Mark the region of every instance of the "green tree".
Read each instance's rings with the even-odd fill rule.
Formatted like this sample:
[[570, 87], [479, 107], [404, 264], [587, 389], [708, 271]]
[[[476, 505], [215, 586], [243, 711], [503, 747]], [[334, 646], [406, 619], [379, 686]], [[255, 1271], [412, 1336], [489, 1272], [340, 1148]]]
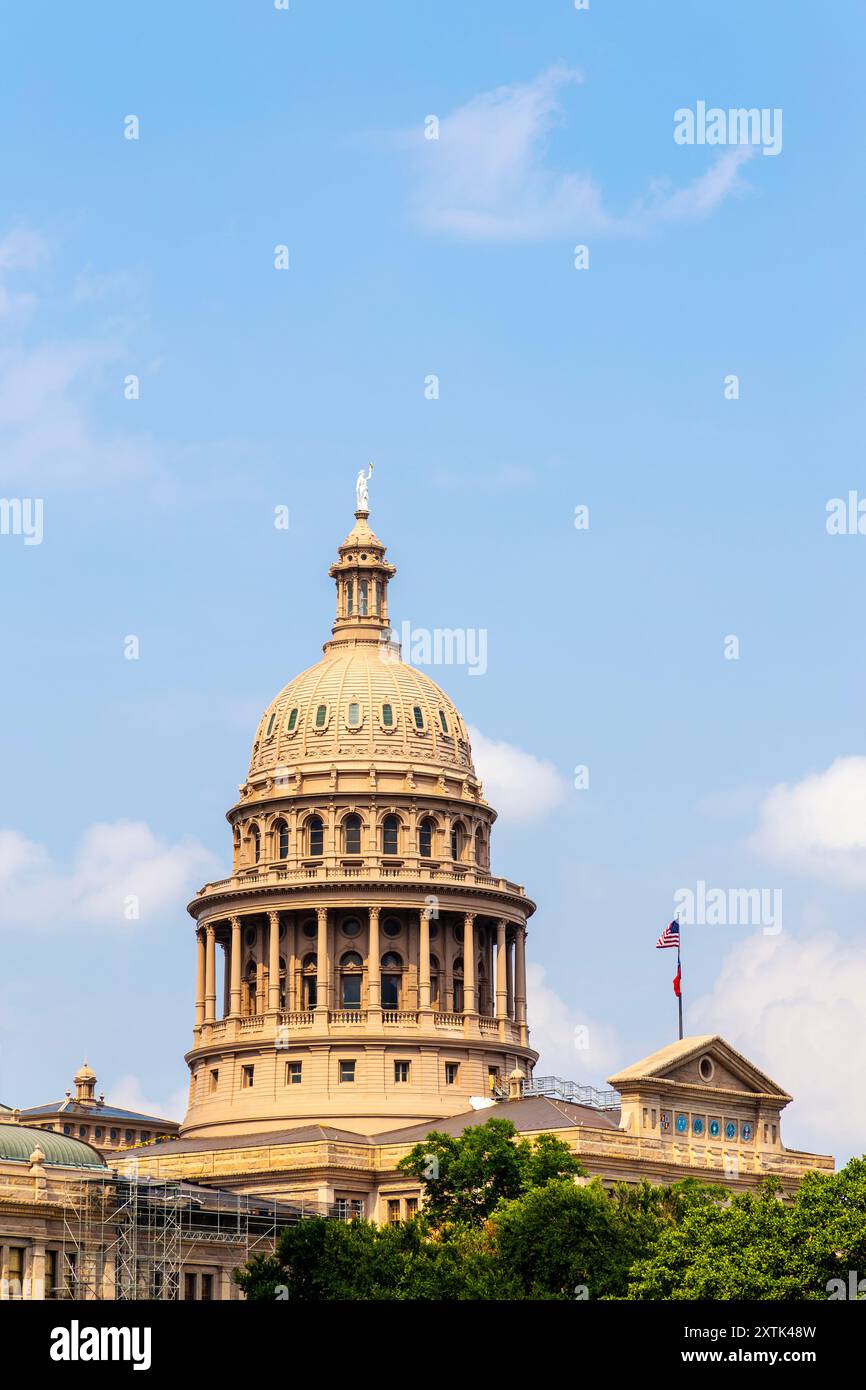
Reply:
[[542, 1135], [535, 1141], [518, 1138], [514, 1125], [509, 1120], [494, 1118], [482, 1125], [469, 1128], [456, 1138], [434, 1130], [397, 1164], [398, 1169], [419, 1179], [424, 1186], [424, 1215], [434, 1229], [450, 1224], [480, 1226], [491, 1215], [500, 1201], [514, 1199], [551, 1179], [581, 1175], [585, 1170], [565, 1143], [548, 1134]]

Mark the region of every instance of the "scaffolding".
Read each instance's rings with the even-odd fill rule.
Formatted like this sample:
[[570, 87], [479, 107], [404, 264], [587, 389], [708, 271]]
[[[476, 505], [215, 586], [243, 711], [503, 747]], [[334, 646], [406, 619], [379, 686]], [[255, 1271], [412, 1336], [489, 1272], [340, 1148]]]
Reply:
[[70, 1299], [175, 1300], [181, 1299], [184, 1265], [202, 1263], [204, 1250], [233, 1252], [236, 1265], [244, 1264], [257, 1254], [273, 1253], [280, 1229], [315, 1215], [334, 1215], [327, 1205], [309, 1201], [292, 1202], [208, 1188], [196, 1184], [143, 1177], [99, 1174], [71, 1184], [64, 1207], [62, 1260], [57, 1297]]
[[522, 1093], [524, 1097], [539, 1096], [546, 1096], [604, 1111], [613, 1111], [620, 1109], [620, 1096], [614, 1089], [602, 1090], [594, 1087], [573, 1082], [554, 1076], [529, 1079], [524, 1083]]

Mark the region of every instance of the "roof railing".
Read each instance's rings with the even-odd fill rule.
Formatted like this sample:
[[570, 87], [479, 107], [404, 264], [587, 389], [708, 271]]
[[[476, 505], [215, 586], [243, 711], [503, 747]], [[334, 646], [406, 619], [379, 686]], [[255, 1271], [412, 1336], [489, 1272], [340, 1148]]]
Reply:
[[588, 1085], [584, 1085], [555, 1076], [534, 1077], [523, 1085], [523, 1097], [544, 1096], [605, 1111], [618, 1109], [620, 1105], [620, 1094], [612, 1089], [599, 1089]]

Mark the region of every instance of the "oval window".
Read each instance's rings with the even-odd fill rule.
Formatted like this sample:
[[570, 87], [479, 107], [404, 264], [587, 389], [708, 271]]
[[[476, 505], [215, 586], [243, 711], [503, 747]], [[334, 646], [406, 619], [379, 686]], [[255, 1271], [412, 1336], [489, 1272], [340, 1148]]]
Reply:
[[356, 727], [361, 723], [360, 708], [359, 703], [351, 702], [348, 707], [348, 722], [350, 726]]
[[424, 726], [423, 714], [421, 709], [418, 705], [413, 708], [413, 715], [416, 729], [423, 730]]
[[315, 719], [315, 728], [321, 728], [325, 726], [327, 717], [327, 706], [323, 704], [317, 708]]
[[440, 723], [443, 731], [446, 735], [449, 732], [446, 717], [444, 711], [440, 708], [439, 713]]
[[292, 733], [296, 727], [298, 716], [298, 707], [293, 707], [290, 713], [287, 724], [287, 732]]
[[266, 738], [269, 738], [272, 734], [276, 717], [276, 713], [272, 713], [268, 722], [266, 733]]
[[393, 714], [393, 710], [391, 705], [386, 703], [382, 707], [382, 723], [387, 728], [392, 728], [394, 723]]

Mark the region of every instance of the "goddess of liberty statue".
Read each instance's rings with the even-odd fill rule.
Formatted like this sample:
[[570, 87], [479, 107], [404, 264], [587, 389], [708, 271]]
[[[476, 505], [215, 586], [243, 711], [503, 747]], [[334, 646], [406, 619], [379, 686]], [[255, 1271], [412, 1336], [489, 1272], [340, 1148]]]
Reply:
[[363, 468], [358, 472], [356, 480], [356, 511], [365, 512], [369, 512], [369, 505], [368, 484], [372, 475], [373, 467], [372, 462], [369, 465], [369, 470], [366, 476]]

